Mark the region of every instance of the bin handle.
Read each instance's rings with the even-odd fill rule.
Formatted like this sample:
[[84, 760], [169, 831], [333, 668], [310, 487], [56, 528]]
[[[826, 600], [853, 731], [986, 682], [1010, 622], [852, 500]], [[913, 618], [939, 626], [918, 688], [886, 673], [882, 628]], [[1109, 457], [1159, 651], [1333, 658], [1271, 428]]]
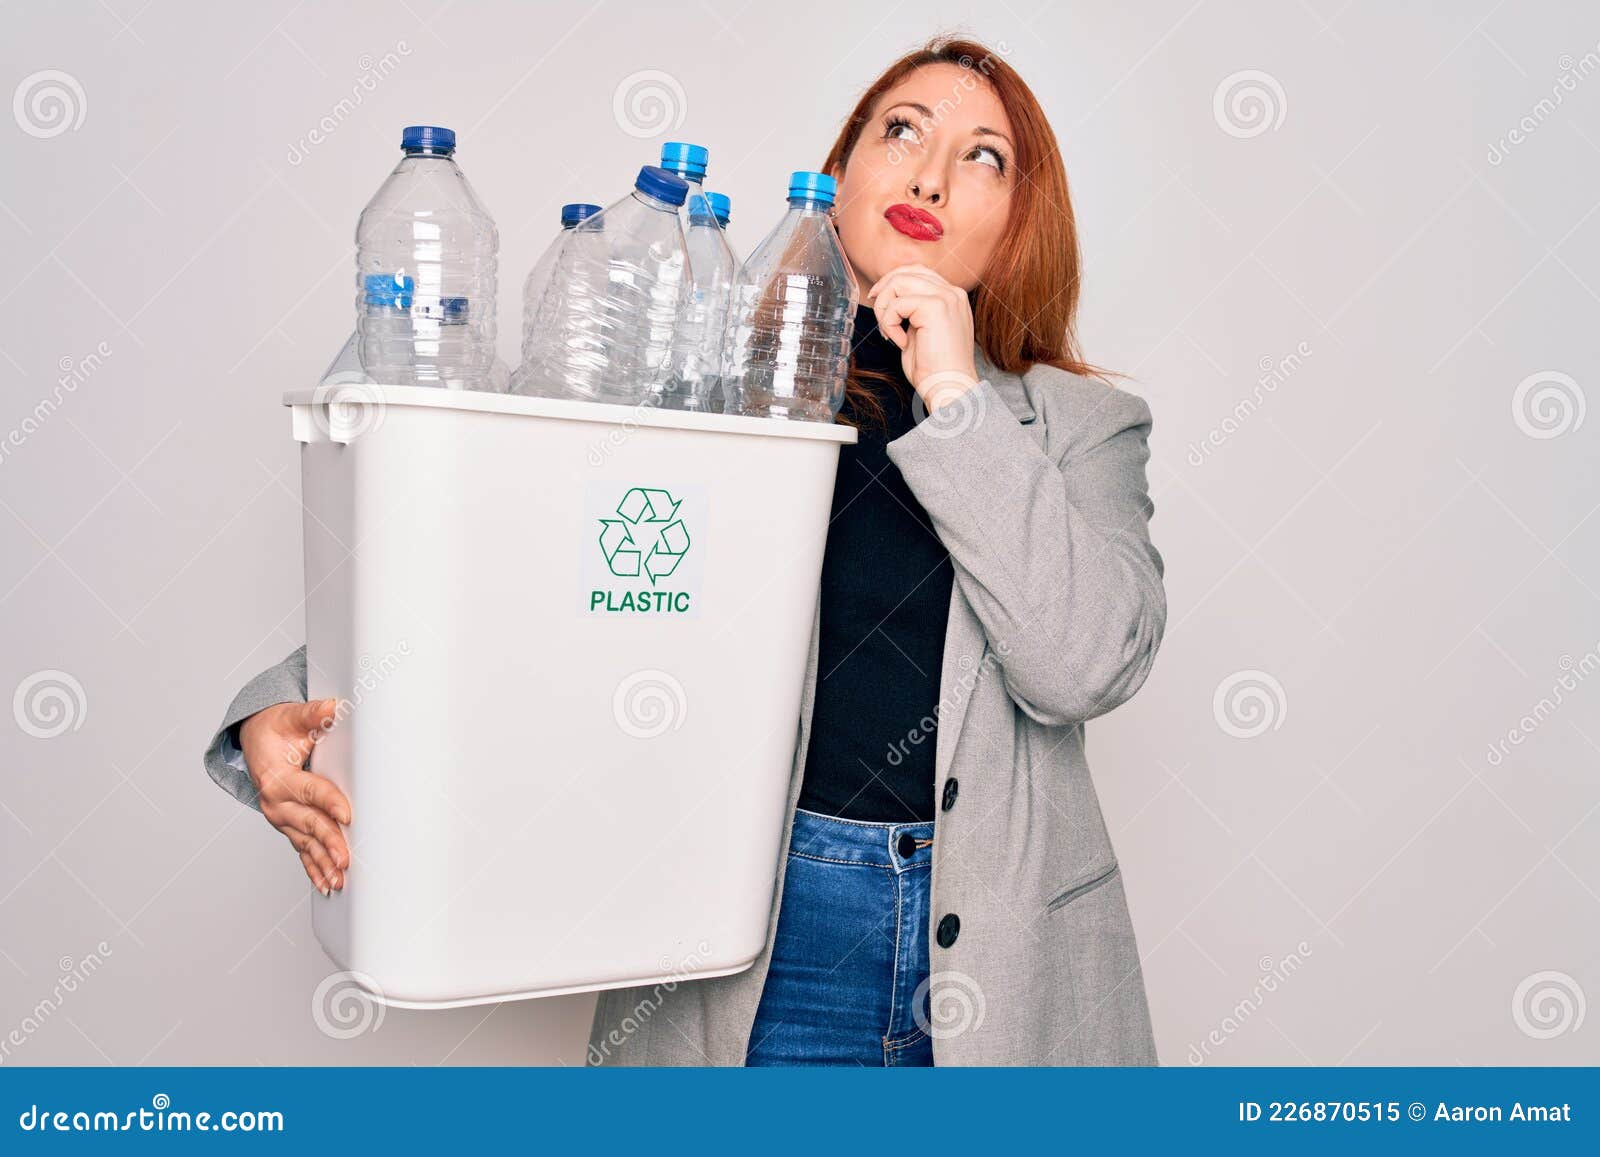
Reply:
[[349, 443], [381, 422], [384, 400], [378, 387], [365, 383], [336, 383], [321, 385], [314, 390], [309, 403], [294, 403], [291, 407], [293, 437], [299, 442], [308, 444], [322, 442]]

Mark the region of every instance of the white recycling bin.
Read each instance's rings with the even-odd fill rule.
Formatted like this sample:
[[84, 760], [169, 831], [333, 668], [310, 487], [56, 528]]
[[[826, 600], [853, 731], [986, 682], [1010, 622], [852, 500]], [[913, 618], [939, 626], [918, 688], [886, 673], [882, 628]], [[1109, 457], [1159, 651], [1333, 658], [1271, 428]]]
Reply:
[[426, 388], [352, 384], [286, 393], [302, 455], [309, 697], [341, 699], [336, 723], [315, 750], [312, 765], [352, 799], [351, 864], [343, 890], [314, 898], [314, 931], [328, 955], [374, 997], [393, 1006], [437, 1008], [731, 974], [751, 965], [765, 943], [839, 446], [856, 439], [850, 427]]

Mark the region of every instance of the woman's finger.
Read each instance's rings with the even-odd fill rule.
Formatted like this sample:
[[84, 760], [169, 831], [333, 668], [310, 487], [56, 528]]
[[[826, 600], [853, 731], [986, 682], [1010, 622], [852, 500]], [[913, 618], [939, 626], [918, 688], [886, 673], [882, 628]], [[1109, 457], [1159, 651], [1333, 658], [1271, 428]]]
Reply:
[[898, 293], [912, 293], [932, 295], [949, 292], [961, 292], [948, 282], [929, 271], [924, 272], [920, 269], [903, 269], [886, 274], [874, 288], [870, 296], [874, 302]]
[[322, 809], [287, 801], [282, 806], [282, 817], [291, 825], [318, 841], [332, 857], [332, 866], [336, 868], [347, 867], [350, 861], [347, 843], [337, 824]]
[[903, 275], [919, 276], [936, 283], [947, 285], [951, 284], [930, 267], [922, 263], [907, 263], [888, 270], [868, 289], [867, 297], [874, 297], [888, 279]]
[[318, 874], [312, 880], [321, 888], [334, 878], [337, 870], [332, 857], [322, 843], [298, 827], [292, 826], [283, 826], [280, 830], [301, 855], [303, 860], [309, 856]]
[[295, 798], [300, 802], [321, 811], [341, 824], [348, 825], [352, 822], [351, 807], [347, 796], [329, 778], [310, 772], [303, 772], [292, 780], [292, 786], [295, 790]]
[[943, 305], [942, 299], [928, 294], [896, 294], [881, 300], [880, 304], [874, 307], [879, 319], [880, 329], [899, 328], [902, 322], [909, 322], [913, 328], [926, 324], [933, 315], [933, 311]]
[[307, 875], [315, 888], [324, 895], [328, 895], [331, 889], [325, 874], [312, 855], [308, 852], [299, 852], [300, 857]]

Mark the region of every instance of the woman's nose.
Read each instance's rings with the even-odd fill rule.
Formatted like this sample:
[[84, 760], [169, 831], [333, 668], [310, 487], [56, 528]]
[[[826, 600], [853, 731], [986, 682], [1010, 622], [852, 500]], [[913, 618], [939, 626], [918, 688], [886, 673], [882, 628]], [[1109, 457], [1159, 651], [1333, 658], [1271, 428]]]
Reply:
[[914, 179], [908, 184], [908, 189], [913, 199], [921, 199], [925, 198], [932, 204], [938, 205], [942, 199], [942, 193], [933, 182], [920, 179]]

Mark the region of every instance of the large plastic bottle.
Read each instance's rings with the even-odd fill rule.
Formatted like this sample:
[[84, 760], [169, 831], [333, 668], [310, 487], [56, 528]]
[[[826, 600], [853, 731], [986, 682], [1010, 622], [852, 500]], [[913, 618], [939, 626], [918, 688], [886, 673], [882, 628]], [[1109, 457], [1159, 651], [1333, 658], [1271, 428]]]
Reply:
[[737, 264], [703, 184], [710, 152], [701, 145], [670, 141], [662, 146], [661, 167], [680, 176], [688, 185], [688, 192], [679, 216], [685, 232], [689, 269], [689, 289], [678, 323], [669, 371], [658, 390], [658, 402], [662, 407], [701, 411], [711, 410], [711, 394], [718, 389], [728, 307]]
[[560, 253], [570, 234], [584, 222], [600, 213], [601, 206], [589, 203], [570, 203], [562, 206], [560, 213], [560, 230], [530, 271], [524, 283], [523, 294], [522, 363], [511, 377], [509, 393], [523, 394], [532, 392], [525, 373], [536, 335], [534, 323]]
[[357, 226], [357, 331], [360, 362], [377, 383], [479, 389], [496, 389], [495, 359], [498, 233], [495, 225], [453, 158], [457, 139], [451, 130], [433, 126], [409, 126], [402, 133], [403, 158], [364, 209]]
[[853, 326], [859, 291], [829, 215], [835, 192], [835, 181], [827, 174], [797, 170], [790, 178], [787, 213], [744, 263], [736, 279], [723, 372], [727, 412], [754, 416], [832, 422], [843, 401]]
[[656, 166], [641, 167], [633, 190], [575, 229], [563, 246], [534, 321], [535, 337], [524, 364], [527, 388], [538, 394], [620, 404], [654, 403], [657, 385], [667, 371], [678, 318], [688, 286], [686, 241], [677, 215], [689, 188], [682, 179]]

